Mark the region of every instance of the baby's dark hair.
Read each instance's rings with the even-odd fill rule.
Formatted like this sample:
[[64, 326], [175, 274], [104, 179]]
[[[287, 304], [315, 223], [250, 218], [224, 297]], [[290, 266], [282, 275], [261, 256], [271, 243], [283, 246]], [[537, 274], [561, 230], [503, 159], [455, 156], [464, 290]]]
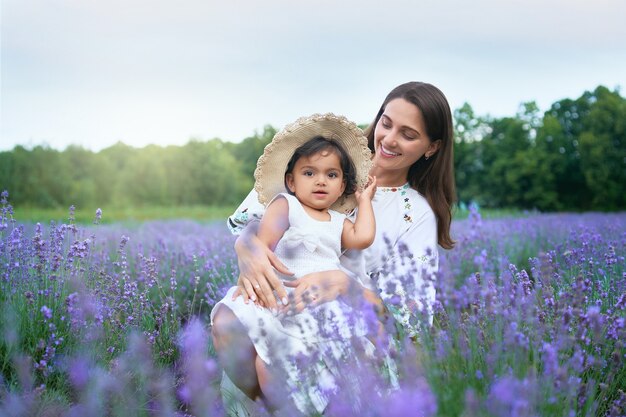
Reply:
[[353, 194], [356, 190], [356, 169], [354, 164], [349, 155], [342, 145], [336, 141], [328, 139], [322, 136], [315, 136], [297, 148], [288, 163], [285, 173], [285, 187], [291, 195], [292, 194], [287, 185], [286, 176], [292, 172], [296, 163], [301, 157], [308, 157], [317, 153], [328, 150], [338, 155], [340, 160], [340, 165], [343, 172], [343, 179], [346, 185], [343, 196], [347, 196]]

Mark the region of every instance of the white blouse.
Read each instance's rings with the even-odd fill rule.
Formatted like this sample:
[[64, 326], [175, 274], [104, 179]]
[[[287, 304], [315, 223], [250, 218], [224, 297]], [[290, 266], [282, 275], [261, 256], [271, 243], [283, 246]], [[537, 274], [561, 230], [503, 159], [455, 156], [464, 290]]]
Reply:
[[[415, 334], [418, 330], [419, 320], [413, 320], [420, 311], [425, 313], [432, 324], [432, 309], [435, 299], [435, 291], [434, 282], [438, 268], [437, 233], [437, 224], [435, 215], [426, 199], [407, 184], [400, 187], [378, 187], [372, 202], [376, 221], [376, 236], [373, 244], [365, 250], [349, 250], [342, 252], [341, 263], [345, 271], [367, 288], [378, 292], [388, 309], [405, 328], [409, 334]], [[265, 208], [258, 201], [257, 193], [253, 189], [226, 222], [232, 233], [239, 234], [250, 221], [261, 219]]]

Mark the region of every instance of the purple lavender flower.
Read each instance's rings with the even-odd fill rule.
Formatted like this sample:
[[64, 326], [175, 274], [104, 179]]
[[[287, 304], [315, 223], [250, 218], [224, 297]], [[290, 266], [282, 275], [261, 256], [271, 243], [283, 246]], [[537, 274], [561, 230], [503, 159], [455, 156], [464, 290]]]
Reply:
[[531, 394], [532, 390], [532, 383], [527, 380], [519, 380], [513, 377], [506, 376], [497, 380], [491, 388], [489, 395], [489, 401], [487, 404], [490, 412], [499, 417], [512, 417], [533, 416], [533, 407]]
[[94, 224], [99, 224], [102, 217], [102, 212], [101, 208], [97, 208], [95, 215]]
[[44, 305], [45, 306], [42, 306], [40, 310], [46, 320], [48, 320], [52, 318], [52, 309], [51, 309]]
[[71, 382], [76, 388], [80, 390], [88, 383], [90, 376], [90, 365], [88, 361], [84, 358], [79, 357], [71, 361], [69, 369], [69, 377]]
[[204, 327], [198, 320], [193, 320], [185, 329], [180, 338], [185, 377], [185, 384], [179, 388], [178, 394], [183, 401], [191, 406], [196, 415], [214, 415], [221, 414], [220, 409], [220, 405], [216, 396], [216, 391], [211, 389], [211, 385], [216, 383], [219, 374], [219, 369], [216, 365], [214, 360], [206, 357], [206, 348], [208, 341], [208, 336]]
[[[410, 309], [409, 325], [421, 329], [414, 339], [402, 337], [403, 326], [390, 317], [384, 328], [396, 338], [377, 338], [374, 356], [360, 355], [360, 362], [346, 361], [337, 365], [338, 387], [323, 386], [320, 392], [334, 400], [324, 414], [368, 416], [418, 412], [445, 415], [528, 415], [550, 408], [568, 416], [605, 410], [612, 416], [623, 415], [625, 402], [618, 386], [624, 366], [626, 344], [626, 275], [624, 259], [626, 248], [626, 218], [623, 214], [531, 215], [526, 218], [483, 220], [477, 211], [470, 221], [453, 222], [453, 232], [459, 244], [454, 250], [439, 253], [440, 271], [432, 281], [436, 291], [433, 326], [419, 327], [421, 309]], [[18, 396], [26, 408], [40, 406], [30, 387], [50, 387], [50, 376], [66, 375], [73, 390], [69, 415], [100, 415], [140, 403], [155, 414], [174, 415], [176, 406], [190, 412], [223, 414], [217, 384], [220, 373], [209, 352], [206, 329], [185, 328], [193, 335], [177, 347], [177, 335], [185, 324], [205, 317], [238, 275], [232, 237], [224, 228], [185, 221], [143, 223], [129, 230], [121, 224], [85, 228], [70, 224], [17, 225], [4, 234], [11, 221], [7, 194], [3, 193], [0, 235], [0, 289], [9, 310], [28, 311], [35, 306], [43, 317], [29, 351], [19, 352], [13, 363], [24, 391]], [[27, 340], [21, 329], [0, 310], [0, 327], [6, 340]], [[417, 270], [408, 256], [404, 258], [407, 282]], [[293, 358], [305, 372], [313, 368], [311, 359]], [[83, 341], [88, 350], [73, 357], [68, 347], [81, 345]], [[9, 395], [0, 410], [0, 415], [9, 410]], [[454, 388], [467, 379], [473, 387]], [[128, 334], [135, 331], [144, 341], [140, 343]], [[390, 352], [389, 363], [381, 359], [382, 351]], [[27, 367], [17, 363], [29, 356]], [[407, 283], [400, 281], [391, 293]], [[99, 358], [96, 364], [83, 358]]]
[[401, 389], [402, 390], [392, 393], [382, 407], [380, 407], [381, 415], [392, 417], [414, 416], [425, 417], [434, 416], [437, 412], [437, 399], [426, 382], [424, 381], [418, 387]]

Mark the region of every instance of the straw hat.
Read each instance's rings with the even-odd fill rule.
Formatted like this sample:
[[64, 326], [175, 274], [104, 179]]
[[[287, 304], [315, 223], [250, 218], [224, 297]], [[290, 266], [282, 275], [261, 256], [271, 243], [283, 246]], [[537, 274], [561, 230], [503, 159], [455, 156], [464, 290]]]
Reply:
[[[322, 136], [326, 139], [339, 142], [349, 155], [355, 166], [356, 170], [357, 190], [362, 190], [366, 184], [368, 175], [372, 165], [371, 158], [371, 152], [367, 145], [367, 139], [360, 128], [354, 123], [341, 116], [329, 113], [303, 117], [286, 126], [274, 136], [273, 140], [265, 147], [263, 155], [259, 159], [254, 173], [255, 181], [254, 189], [258, 192], [259, 203], [267, 205], [276, 194], [289, 191], [284, 187], [284, 176], [289, 161], [297, 148], [316, 136]], [[343, 213], [351, 211], [357, 205], [355, 195], [340, 197], [330, 208]]]

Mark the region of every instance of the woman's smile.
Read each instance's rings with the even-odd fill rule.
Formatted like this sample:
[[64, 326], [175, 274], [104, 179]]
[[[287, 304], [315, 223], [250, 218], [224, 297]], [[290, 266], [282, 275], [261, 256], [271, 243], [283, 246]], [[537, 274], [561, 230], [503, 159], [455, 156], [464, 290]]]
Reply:
[[383, 155], [381, 156], [389, 157], [393, 157], [398, 156], [401, 154], [399, 153], [393, 152], [387, 149], [381, 144], [380, 145], [380, 153]]

